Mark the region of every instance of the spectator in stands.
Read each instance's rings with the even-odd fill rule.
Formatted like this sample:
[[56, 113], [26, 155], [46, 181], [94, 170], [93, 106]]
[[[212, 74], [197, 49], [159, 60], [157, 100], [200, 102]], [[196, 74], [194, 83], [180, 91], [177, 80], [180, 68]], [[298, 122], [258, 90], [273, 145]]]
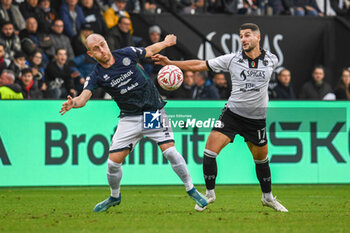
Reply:
[[273, 90], [273, 96], [275, 99], [286, 100], [292, 100], [296, 99], [296, 97], [295, 93], [291, 84], [291, 74], [289, 70], [287, 69], [282, 69], [279, 73], [277, 79], [277, 84]]
[[338, 16], [350, 16], [350, 1], [348, 0], [330, 0], [330, 4], [331, 6]]
[[76, 92], [74, 88], [74, 84], [72, 75], [73, 73], [71, 67], [67, 63], [67, 54], [65, 49], [58, 49], [56, 52], [55, 60], [48, 64], [45, 71], [45, 81], [48, 88], [47, 93], [48, 98], [56, 99], [65, 98], [69, 94], [75, 97], [76, 96]]
[[39, 27], [38, 30], [41, 32], [48, 34], [51, 32], [51, 27], [54, 21], [57, 17], [57, 14], [55, 9], [51, 7], [51, 5], [50, 0], [40, 0], [39, 3], [39, 12], [36, 18], [37, 18], [38, 23]]
[[335, 90], [336, 99], [339, 100], [350, 100], [350, 70], [348, 69], [343, 69], [342, 72], [341, 79], [340, 77], [339, 83]]
[[227, 81], [224, 73], [216, 73], [213, 78], [213, 82], [214, 82], [216, 88], [217, 88], [220, 98], [220, 99], [227, 100], [229, 97], [231, 93], [231, 91], [227, 83]]
[[170, 94], [169, 99], [181, 99], [185, 100], [188, 99], [192, 99], [194, 84], [194, 73], [191, 71], [185, 71], [184, 74], [184, 79], [182, 84], [178, 89], [174, 91]]
[[61, 6], [59, 10], [59, 14], [62, 19], [64, 23], [64, 32], [70, 39], [74, 37], [80, 31], [81, 25], [85, 23], [85, 18], [81, 7], [77, 5], [78, 1], [79, 0], [66, 0]]
[[72, 45], [75, 56], [79, 56], [83, 54], [86, 54], [87, 50], [85, 46], [85, 42], [87, 37], [94, 32], [93, 29], [92, 25], [90, 23], [86, 23], [82, 25], [80, 33], [74, 37], [72, 41]]
[[15, 79], [15, 77], [11, 70], [3, 70], [0, 77], [0, 99], [23, 99], [23, 95], [21, 91], [21, 86], [20, 88], [19, 84], [14, 83]]
[[[38, 30], [38, 25], [36, 19], [33, 17], [29, 17], [26, 21], [26, 28], [21, 31], [19, 35], [21, 40], [21, 45], [22, 51], [26, 53], [27, 57], [28, 56], [33, 53], [33, 52], [39, 48], [41, 48], [45, 53], [49, 52], [49, 51], [53, 45], [51, 38], [46, 34], [42, 33], [38, 33], [37, 28]], [[49, 58], [45, 57], [44, 59], [47, 63], [48, 59]]]
[[315, 0], [290, 0], [290, 5], [294, 12], [294, 15], [299, 16], [323, 16], [323, 15], [317, 5]]
[[205, 0], [181, 0], [179, 2], [182, 7], [181, 13], [188, 14], [193, 14], [203, 12], [203, 9]]
[[143, 9], [144, 7], [143, 11], [146, 13], [156, 13], [156, 11], [158, 7], [156, 3], [155, 4], [155, 0], [145, 0], [144, 2]]
[[209, 99], [220, 99], [220, 97], [217, 89], [213, 84], [205, 82], [207, 81], [207, 73], [205, 72], [196, 72], [194, 76], [194, 81], [195, 85], [193, 89], [192, 99], [198, 99], [202, 100]]
[[[116, 26], [118, 24], [120, 16], [121, 17], [125, 17], [130, 18], [130, 17], [129, 13], [125, 11], [127, 0], [114, 0], [113, 4], [111, 6], [104, 14], [104, 18], [108, 28], [112, 28]], [[129, 28], [132, 35], [133, 31], [131, 21], [130, 22]]]
[[5, 51], [5, 58], [11, 60], [14, 58], [14, 54], [19, 51], [21, 51], [21, 44], [20, 39], [15, 33], [13, 24], [9, 21], [7, 21], [2, 24], [1, 29], [0, 39], [0, 43], [4, 45]]
[[19, 6], [12, 5], [12, 0], [1, 0], [0, 15], [0, 22], [4, 22], [4, 21], [8, 22], [12, 22], [15, 30], [17, 31], [21, 30], [25, 28], [25, 21], [18, 7]]
[[24, 99], [42, 99], [42, 93], [38, 87], [37, 82], [35, 82], [33, 78], [33, 74], [31, 70], [29, 69], [24, 69], [21, 74], [19, 83], [21, 87], [21, 91], [23, 95]]
[[9, 65], [8, 69], [12, 70], [15, 76], [16, 82], [20, 76], [22, 70], [28, 68], [28, 67], [26, 64], [26, 57], [25, 53], [21, 51], [17, 51], [14, 56], [14, 58], [10, 65]]
[[67, 36], [63, 34], [64, 22], [60, 19], [55, 19], [51, 28], [52, 32], [49, 35], [52, 41], [53, 46], [49, 52], [49, 56], [52, 58], [56, 56], [56, 52], [58, 48], [63, 48], [67, 51], [67, 55], [69, 60], [74, 58], [74, 53], [71, 44], [70, 40]]
[[40, 50], [36, 50], [33, 54], [31, 54], [27, 63], [27, 64], [31, 70], [33, 75], [34, 81], [37, 82], [37, 86], [39, 87], [41, 91], [45, 92], [47, 89], [46, 83], [44, 82], [45, 78], [44, 75], [45, 71], [42, 61], [43, 56], [41, 51]]
[[136, 14], [141, 12], [141, 5], [143, 4], [144, 0], [128, 0], [127, 3], [127, 4], [125, 8], [126, 11], [129, 12]]
[[321, 100], [325, 98], [327, 94], [332, 93], [333, 93], [333, 91], [331, 87], [328, 83], [324, 81], [325, 73], [324, 75], [324, 70], [322, 66], [318, 65], [319, 66], [315, 66], [315, 67], [312, 74], [312, 80], [304, 84], [301, 91], [300, 98], [300, 99], [311, 100]]
[[86, 23], [87, 23], [91, 24], [93, 31], [99, 34], [106, 35], [107, 31], [107, 26], [102, 15], [102, 11], [98, 5], [98, 4], [93, 1], [95, 0], [81, 0], [82, 9], [83, 11]]
[[112, 28], [108, 34], [107, 38], [107, 42], [109, 46], [109, 47], [112, 51], [118, 49], [128, 46], [130, 46], [134, 45], [133, 41], [132, 36], [130, 33], [129, 27], [131, 23], [130, 19], [126, 17], [120, 17], [120, 19], [117, 25], [113, 28]]
[[[161, 38], [161, 30], [159, 26], [155, 25], [153, 26], [151, 26], [148, 31], [148, 35], [149, 35], [146, 41], [143, 42], [142, 47], [146, 47], [155, 43], [159, 42]], [[146, 74], [150, 76], [154, 79], [154, 78], [162, 67], [163, 66], [157, 65], [156, 66], [151, 58], [146, 58], [141, 60], [141, 63], [144, 69]], [[160, 54], [165, 55], [165, 53], [166, 49], [160, 52]]]
[[0, 44], [0, 72], [1, 74], [3, 70], [6, 69], [7, 69], [11, 62], [10, 60], [5, 58], [5, 48], [3, 44]]
[[23, 2], [22, 2], [19, 7], [22, 14], [25, 20], [31, 17], [37, 17], [40, 12], [40, 10], [38, 6], [38, 0], [27, 0]]

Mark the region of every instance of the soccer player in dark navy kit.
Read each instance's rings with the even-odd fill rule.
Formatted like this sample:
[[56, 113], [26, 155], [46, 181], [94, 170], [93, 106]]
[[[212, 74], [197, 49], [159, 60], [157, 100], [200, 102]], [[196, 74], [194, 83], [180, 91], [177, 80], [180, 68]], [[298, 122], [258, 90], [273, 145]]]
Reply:
[[[185, 185], [186, 190], [189, 195], [197, 204], [203, 208], [208, 204], [206, 197], [198, 192], [194, 187], [184, 159], [177, 151], [174, 145], [174, 140], [172, 130], [168, 125], [170, 125], [163, 107], [165, 104], [153, 83], [144, 73], [142, 69], [138, 64], [138, 60], [146, 57], [150, 57], [165, 48], [176, 44], [176, 36], [170, 34], [161, 42], [156, 43], [145, 48], [128, 47], [111, 52], [105, 39], [100, 34], [92, 34], [86, 40], [86, 46], [88, 50], [88, 54], [98, 62], [93, 71], [86, 79], [83, 92], [78, 97], [72, 98], [69, 95], [67, 101], [63, 103], [60, 113], [63, 115], [72, 108], [78, 108], [83, 107], [92, 95], [92, 90], [97, 87], [102, 87], [106, 92], [110, 94], [120, 108], [120, 120], [116, 131], [112, 139], [110, 147], [107, 172], [107, 177], [111, 192], [111, 196], [105, 200], [97, 204], [94, 209], [95, 212], [101, 212], [105, 211], [112, 206], [119, 205], [121, 201], [120, 187], [120, 183], [122, 176], [122, 170], [121, 165], [126, 157], [133, 149], [138, 142], [145, 136], [157, 142], [163, 154], [169, 161], [173, 169]], [[146, 113], [151, 114], [150, 122], [156, 119], [162, 119], [166, 126], [162, 127], [150, 128], [145, 127], [143, 117]]]
[[[240, 37], [243, 50], [236, 53], [227, 54], [207, 61], [198, 60], [180, 61], [171, 61], [165, 57], [158, 54], [152, 57], [156, 64], [167, 65], [177, 65], [181, 70], [202, 71], [229, 72], [231, 77], [232, 85], [232, 91], [227, 103], [219, 119], [222, 122], [221, 127], [214, 127], [209, 136], [206, 145], [204, 153], [203, 166], [204, 177], [206, 185], [206, 195], [209, 203], [214, 202], [216, 198], [214, 190], [217, 173], [217, 169], [216, 158], [221, 150], [229, 143], [233, 141], [236, 134], [240, 134], [244, 138], [251, 153], [254, 159], [257, 177], [260, 183], [262, 194], [262, 204], [281, 212], [287, 212], [289, 211], [274, 198], [271, 191], [271, 175], [267, 153], [268, 151], [266, 133], [266, 112], [268, 101], [268, 84], [272, 74], [277, 65], [278, 61], [277, 57], [269, 51], [262, 50], [259, 45], [260, 39], [260, 29], [256, 24], [248, 23], [240, 26]], [[196, 205], [195, 209], [199, 211], [206, 209]]]

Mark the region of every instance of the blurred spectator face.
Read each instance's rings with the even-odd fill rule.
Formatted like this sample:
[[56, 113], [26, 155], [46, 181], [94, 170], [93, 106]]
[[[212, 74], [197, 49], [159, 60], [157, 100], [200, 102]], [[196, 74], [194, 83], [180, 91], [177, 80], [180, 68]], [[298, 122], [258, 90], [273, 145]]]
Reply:
[[160, 41], [160, 34], [156, 33], [158, 32], [154, 32], [149, 35], [149, 36], [152, 43], [156, 43]]
[[200, 72], [196, 72], [194, 76], [194, 81], [195, 85], [199, 87], [204, 85], [205, 83], [205, 79], [201, 74]]
[[285, 70], [282, 70], [278, 76], [278, 80], [280, 81], [283, 86], [288, 86], [290, 82], [291, 78], [291, 75], [289, 70], [283, 69]]
[[341, 79], [342, 81], [345, 85], [345, 86], [349, 86], [350, 84], [350, 70], [344, 70], [342, 73]]
[[3, 26], [2, 29], [3, 34], [7, 37], [11, 37], [12, 36], [14, 32], [14, 28], [12, 24], [7, 24]]
[[36, 65], [39, 66], [42, 62], [42, 56], [41, 52], [36, 52], [32, 58], [32, 62]]
[[27, 19], [26, 22], [26, 28], [28, 31], [28, 32], [32, 33], [36, 33], [37, 31], [38, 25], [36, 19], [33, 17], [31, 17]]
[[27, 0], [28, 4], [32, 7], [36, 7], [38, 3], [38, 0]]
[[120, 11], [123, 11], [125, 9], [127, 2], [126, 0], [115, 0], [114, 2], [117, 7]]
[[0, 77], [0, 86], [3, 86], [11, 84], [14, 82], [12, 78], [11, 78], [7, 72], [3, 72]]
[[255, 48], [258, 44], [260, 40], [260, 34], [259, 34], [256, 32], [254, 32], [250, 29], [240, 30], [240, 36], [241, 42], [243, 49], [245, 52], [249, 52]]
[[42, 0], [40, 3], [40, 7], [44, 9], [49, 9], [50, 7], [50, 1], [48, 0]]
[[193, 86], [194, 82], [194, 73], [191, 71], [186, 71], [184, 74], [184, 84], [188, 85], [189, 86]]
[[92, 8], [94, 1], [92, 0], [81, 0], [82, 7], [83, 6], [87, 8]]
[[21, 68], [25, 68], [25, 65], [26, 61], [25, 57], [19, 57], [14, 59], [15, 64], [16, 64]]
[[93, 30], [83, 29], [82, 28], [81, 33], [85, 38], [86, 38], [93, 33]]
[[30, 72], [26, 72], [28, 73], [23, 74], [20, 79], [21, 79], [21, 80], [25, 87], [29, 86], [32, 82], [33, 80], [33, 74]]
[[66, 0], [66, 2], [69, 6], [73, 6], [77, 5], [78, 1], [79, 0]]
[[217, 74], [215, 75], [213, 80], [216, 85], [220, 87], [225, 87], [227, 86], [227, 82], [224, 74]]
[[56, 56], [55, 56], [57, 63], [61, 66], [65, 64], [67, 60], [67, 54], [65, 49], [60, 49], [59, 51], [58, 49]]
[[11, 6], [12, 2], [12, 0], [1, 0], [2, 5], [6, 8], [10, 6]]
[[312, 75], [315, 82], [319, 84], [320, 83], [323, 81], [324, 77], [324, 70], [321, 68], [315, 68]]
[[53, 25], [52, 28], [53, 31], [58, 34], [62, 34], [64, 28], [64, 24], [62, 20], [56, 20]]
[[0, 45], [0, 58], [3, 58], [5, 51], [4, 50], [4, 46], [2, 45]]
[[130, 28], [131, 22], [129, 18], [122, 18], [120, 22], [118, 24], [119, 27], [122, 32], [127, 33], [128, 33]]

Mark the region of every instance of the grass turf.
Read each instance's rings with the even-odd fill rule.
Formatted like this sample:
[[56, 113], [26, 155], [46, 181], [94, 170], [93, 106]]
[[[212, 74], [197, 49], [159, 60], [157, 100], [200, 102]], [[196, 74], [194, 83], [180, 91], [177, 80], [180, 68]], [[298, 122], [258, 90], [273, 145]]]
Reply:
[[[122, 205], [110, 208], [106, 213], [92, 213], [93, 206], [109, 196], [109, 187], [63, 187], [41, 188], [0, 188], [0, 232], [159, 232], [316, 232], [350, 232], [350, 185], [273, 185], [273, 191], [287, 208], [290, 213], [280, 213], [261, 205], [260, 200], [261, 196], [259, 186], [255, 185], [235, 185], [231, 186], [217, 186], [216, 190], [217, 200], [205, 212], [199, 213], [194, 210], [194, 203], [187, 195], [182, 186], [122, 186]], [[198, 190], [203, 191], [205, 187], [201, 186]]]

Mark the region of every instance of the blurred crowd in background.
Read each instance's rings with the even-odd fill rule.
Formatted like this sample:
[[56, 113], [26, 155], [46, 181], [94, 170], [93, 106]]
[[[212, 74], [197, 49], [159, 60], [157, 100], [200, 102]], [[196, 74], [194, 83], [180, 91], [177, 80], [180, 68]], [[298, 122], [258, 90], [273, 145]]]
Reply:
[[[182, 14], [220, 13], [250, 15], [280, 15], [313, 16], [335, 15], [350, 16], [350, 0], [231, 0], [158, 0], [54, 0], [1, 0], [0, 11], [0, 99], [65, 99], [67, 95], [76, 96], [81, 93], [86, 78], [97, 62], [86, 54], [85, 39], [92, 33], [98, 33], [104, 35], [111, 50], [122, 48], [128, 46], [136, 46], [145, 47], [162, 40], [162, 32], [160, 27], [156, 25], [149, 27], [148, 34], [141, 37], [135, 36], [130, 14], [161, 14], [169, 10]], [[292, 71], [284, 68], [278, 71], [270, 84], [269, 93], [271, 99], [277, 99], [350, 100], [350, 71], [347, 67], [343, 70], [337, 86], [333, 87], [324, 81], [324, 68], [316, 65], [308, 81], [297, 94], [292, 85]], [[140, 64], [146, 73], [151, 77], [164, 99], [226, 99], [230, 96], [231, 88], [230, 77], [223, 73], [193, 72], [184, 72], [184, 82], [178, 90], [170, 92], [162, 89], [157, 82], [157, 74], [161, 67], [154, 64], [151, 59], [142, 59]], [[94, 99], [107, 99], [111, 97], [101, 89], [96, 89], [93, 94]], [[328, 4], [326, 15], [324, 11], [324, 3]], [[172, 57], [165, 49], [162, 54]]]

